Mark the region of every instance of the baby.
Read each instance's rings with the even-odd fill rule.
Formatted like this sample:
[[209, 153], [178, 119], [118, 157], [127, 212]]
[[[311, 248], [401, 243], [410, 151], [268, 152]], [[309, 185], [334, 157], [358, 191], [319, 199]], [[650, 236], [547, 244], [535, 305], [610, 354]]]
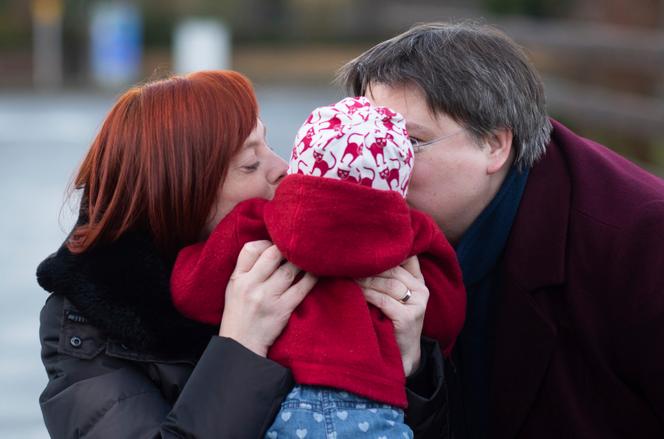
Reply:
[[289, 174], [280, 184], [273, 200], [253, 199], [242, 202], [221, 221], [206, 241], [181, 249], [171, 277], [173, 300], [180, 312], [193, 319], [211, 324], [219, 324], [224, 302], [223, 294], [242, 246], [248, 241], [270, 239], [288, 260], [303, 270], [319, 276], [319, 281], [291, 316], [287, 326], [268, 352], [268, 357], [290, 369], [297, 384], [284, 401], [274, 423], [267, 431], [267, 438], [286, 437], [412, 437], [412, 432], [405, 423], [403, 410], [407, 405], [403, 366], [392, 323], [376, 308], [367, 304], [360, 287], [352, 279], [372, 276], [398, 265], [410, 256], [417, 255], [430, 296], [425, 316], [423, 334], [438, 341], [444, 354], [448, 355], [463, 324], [466, 300], [461, 273], [453, 250], [431, 217], [407, 207], [405, 199], [413, 166], [413, 152], [403, 117], [387, 108], [373, 106], [363, 97], [344, 99], [336, 104], [315, 109], [298, 132], [290, 159]]

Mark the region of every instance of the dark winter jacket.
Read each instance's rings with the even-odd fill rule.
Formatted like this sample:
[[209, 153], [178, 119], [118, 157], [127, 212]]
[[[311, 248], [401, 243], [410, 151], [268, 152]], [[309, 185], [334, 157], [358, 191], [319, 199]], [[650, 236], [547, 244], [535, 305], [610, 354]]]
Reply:
[[[63, 247], [39, 266], [37, 274], [40, 285], [51, 293], [42, 311], [40, 333], [43, 361], [50, 381], [39, 399], [48, 431], [54, 438], [148, 438], [171, 437], [258, 438], [264, 435], [293, 383], [289, 370], [248, 350], [231, 339], [216, 336], [218, 328], [195, 323], [178, 314], [172, 305], [168, 288], [171, 264], [162, 260], [144, 234], [128, 234], [112, 245], [97, 248], [78, 256], [73, 255]], [[423, 341], [423, 359], [421, 368], [410, 381], [408, 421], [420, 437], [443, 437], [447, 429], [446, 393], [442, 376], [442, 357], [436, 343]]]

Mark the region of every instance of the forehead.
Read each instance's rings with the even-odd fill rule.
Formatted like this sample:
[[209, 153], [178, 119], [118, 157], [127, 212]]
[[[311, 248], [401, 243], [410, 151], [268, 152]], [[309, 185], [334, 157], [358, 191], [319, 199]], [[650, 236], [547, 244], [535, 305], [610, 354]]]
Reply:
[[245, 142], [244, 146], [249, 146], [248, 144], [255, 143], [253, 142], [259, 141], [263, 138], [265, 134], [266, 128], [260, 119], [258, 119], [256, 125], [252, 131], [247, 138]]
[[425, 95], [421, 88], [414, 84], [407, 83], [403, 84], [388, 85], [383, 83], [372, 83], [367, 87], [366, 96], [374, 105], [386, 106], [402, 114], [406, 121], [407, 128], [411, 134], [438, 134], [459, 128], [451, 117], [442, 113], [438, 113], [434, 114], [427, 103]]
[[266, 128], [260, 119], [257, 119], [256, 125], [253, 131], [252, 131], [251, 135], [258, 135], [262, 136], [265, 133], [266, 129]]
[[412, 84], [398, 84], [390, 85], [382, 83], [370, 83], [366, 91], [366, 97], [375, 105], [386, 106], [401, 113], [405, 116], [404, 112], [413, 115], [433, 117], [427, 105], [425, 96], [420, 88]]

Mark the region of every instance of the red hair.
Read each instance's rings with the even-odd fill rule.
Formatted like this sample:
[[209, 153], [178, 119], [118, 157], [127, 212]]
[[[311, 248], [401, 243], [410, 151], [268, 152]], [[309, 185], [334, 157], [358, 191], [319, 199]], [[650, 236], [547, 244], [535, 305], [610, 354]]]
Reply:
[[98, 244], [112, 242], [129, 230], [147, 230], [158, 248], [168, 254], [198, 240], [227, 171], [231, 157], [238, 151], [257, 123], [258, 109], [252, 85], [246, 77], [234, 71], [204, 71], [153, 82], [130, 89], [120, 97], [108, 115], [90, 148], [74, 180], [75, 189], [82, 189], [81, 211], [86, 222], [76, 226], [67, 243], [70, 252], [81, 253]]

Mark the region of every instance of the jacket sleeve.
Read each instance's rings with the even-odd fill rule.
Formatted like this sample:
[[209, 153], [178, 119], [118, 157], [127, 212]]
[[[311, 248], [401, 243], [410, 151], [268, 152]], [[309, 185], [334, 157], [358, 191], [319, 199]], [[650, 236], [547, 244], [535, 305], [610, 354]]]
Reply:
[[423, 336], [421, 343], [422, 358], [419, 367], [416, 372], [407, 378], [407, 389], [408, 407], [406, 411], [406, 421], [413, 430], [416, 439], [426, 439], [431, 438], [444, 439], [449, 437], [449, 417], [447, 388], [444, 373], [444, 362], [437, 342]]
[[94, 328], [82, 335], [84, 345], [92, 347], [73, 355], [62, 350], [63, 297], [53, 294], [47, 301], [41, 313], [40, 337], [42, 346], [42, 359], [50, 380], [39, 399], [45, 423], [50, 435], [55, 438], [208, 438], [262, 437], [278, 410], [281, 402], [293, 385], [289, 371], [276, 363], [256, 355], [231, 339], [213, 337], [173, 404], [169, 403], [158, 386], [150, 377], [149, 367], [143, 368], [138, 362], [108, 356], [94, 339]]

